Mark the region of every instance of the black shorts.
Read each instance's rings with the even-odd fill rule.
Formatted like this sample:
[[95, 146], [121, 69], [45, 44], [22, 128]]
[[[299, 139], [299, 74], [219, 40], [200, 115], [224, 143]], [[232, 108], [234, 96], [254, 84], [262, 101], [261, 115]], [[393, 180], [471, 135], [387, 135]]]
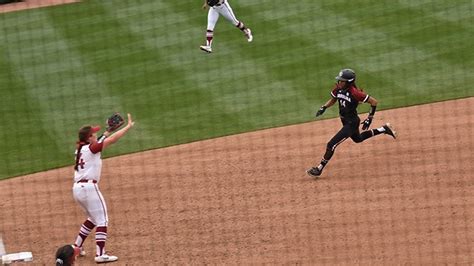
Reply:
[[360, 119], [357, 115], [356, 117], [341, 117], [341, 121], [343, 126], [336, 134], [327, 144], [327, 149], [334, 151], [338, 145], [344, 141], [348, 138], [351, 138], [354, 142], [359, 143], [372, 136], [372, 133], [367, 131], [361, 135], [359, 129]]

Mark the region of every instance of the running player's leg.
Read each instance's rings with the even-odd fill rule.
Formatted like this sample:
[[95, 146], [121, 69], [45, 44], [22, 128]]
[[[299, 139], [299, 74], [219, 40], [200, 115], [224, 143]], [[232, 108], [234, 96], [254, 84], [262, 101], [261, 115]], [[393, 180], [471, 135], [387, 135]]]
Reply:
[[327, 164], [334, 154], [336, 147], [343, 142], [350, 136], [353, 134], [353, 127], [349, 124], [347, 124], [342, 127], [340, 131], [336, 133], [334, 137], [327, 143], [326, 151], [321, 160], [319, 165], [318, 166], [314, 168], [314, 174], [309, 173], [312, 169], [308, 170], [308, 174], [315, 175], [320, 175]]
[[236, 18], [236, 17], [230, 5], [226, 0], [222, 5], [216, 8], [216, 10], [230, 22], [244, 33], [250, 43], [253, 39], [253, 37], [250, 29], [246, 27], [244, 23]]
[[211, 52], [212, 42], [213, 40], [214, 30], [219, 17], [219, 13], [214, 9], [216, 8], [209, 7], [208, 15], [208, 19], [206, 35], [206, 44], [203, 46], [201, 46], [201, 49], [206, 51], [207, 52]]
[[351, 137], [352, 140], [357, 143], [363, 142], [365, 140], [374, 136], [379, 135], [383, 133], [391, 135], [395, 138], [395, 136], [393, 132], [391, 130], [389, 134], [389, 132], [387, 126], [387, 125], [384, 126], [365, 131], [361, 133], [360, 133], [358, 129], [357, 130]]

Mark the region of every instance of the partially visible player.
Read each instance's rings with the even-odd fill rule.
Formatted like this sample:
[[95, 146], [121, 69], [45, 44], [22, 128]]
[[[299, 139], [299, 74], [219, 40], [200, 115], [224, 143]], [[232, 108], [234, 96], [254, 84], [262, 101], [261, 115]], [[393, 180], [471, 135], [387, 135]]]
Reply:
[[[322, 115], [328, 107], [334, 105], [337, 101], [339, 104], [339, 114], [343, 126], [327, 144], [326, 151], [321, 160], [319, 165], [307, 170], [307, 174], [313, 177], [320, 176], [324, 168], [332, 157], [337, 146], [350, 137], [354, 142], [359, 143], [367, 139], [380, 134], [386, 134], [396, 138], [396, 133], [389, 123], [375, 129], [367, 130], [370, 126], [376, 110], [377, 100], [373, 97], [365, 93], [355, 85], [356, 75], [352, 69], [342, 69], [336, 78], [337, 83], [331, 92], [331, 98], [316, 112], [316, 117]], [[360, 133], [359, 130], [360, 119], [357, 112], [358, 103], [368, 103], [372, 106], [369, 115], [362, 123], [364, 132]]]
[[220, 14], [221, 15], [243, 32], [246, 37], [248, 42], [252, 42], [253, 36], [251, 30], [245, 26], [243, 22], [238, 20], [234, 14], [232, 9], [230, 5], [227, 0], [204, 0], [204, 3], [202, 7], [204, 10], [209, 8], [208, 15], [208, 20], [206, 36], [206, 44], [199, 47], [201, 50], [211, 54], [212, 50], [212, 45], [214, 33], [215, 26], [217, 22]]
[[106, 131], [98, 140], [97, 133], [101, 127], [87, 126], [82, 127], [79, 131], [79, 140], [77, 144], [73, 192], [73, 196], [76, 201], [84, 211], [87, 217], [81, 227], [78, 235], [75, 241], [75, 246], [81, 249], [81, 255], [86, 255], [82, 248], [85, 240], [95, 227], [96, 253], [95, 262], [100, 263], [117, 261], [119, 257], [106, 254], [105, 249], [105, 244], [107, 237], [108, 216], [106, 204], [98, 185], [101, 175], [102, 161], [101, 156], [101, 152], [124, 136], [134, 124], [130, 114], [128, 114], [128, 122], [126, 126], [114, 133]]
[[55, 265], [58, 266], [69, 266], [74, 265], [76, 258], [79, 254], [80, 253], [80, 249], [79, 248], [72, 245], [65, 245], [57, 249], [56, 254], [56, 258]]

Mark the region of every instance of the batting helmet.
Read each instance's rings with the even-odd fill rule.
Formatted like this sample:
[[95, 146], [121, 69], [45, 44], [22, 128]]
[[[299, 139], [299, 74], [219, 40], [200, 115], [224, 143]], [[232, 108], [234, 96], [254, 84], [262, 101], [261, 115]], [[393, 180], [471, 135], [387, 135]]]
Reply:
[[335, 77], [336, 80], [340, 81], [344, 81], [349, 83], [353, 83], [355, 81], [356, 77], [355, 71], [351, 69], [343, 69], [339, 72], [338, 76]]

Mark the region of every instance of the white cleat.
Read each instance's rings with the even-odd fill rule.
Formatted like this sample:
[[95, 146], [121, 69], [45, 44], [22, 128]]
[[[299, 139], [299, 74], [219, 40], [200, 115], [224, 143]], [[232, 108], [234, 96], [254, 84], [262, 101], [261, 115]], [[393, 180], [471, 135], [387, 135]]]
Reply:
[[203, 45], [199, 47], [201, 48], [200, 49], [205, 52], [210, 53], [212, 53], [212, 49], [211, 46], [207, 46]]
[[110, 255], [104, 254], [103, 255], [95, 257], [95, 262], [98, 263], [104, 263], [113, 262], [118, 260], [118, 258], [119, 257]]
[[253, 40], [253, 36], [251, 31], [250, 28], [247, 28], [244, 32], [246, 37], [247, 37], [248, 42], [252, 42]]

